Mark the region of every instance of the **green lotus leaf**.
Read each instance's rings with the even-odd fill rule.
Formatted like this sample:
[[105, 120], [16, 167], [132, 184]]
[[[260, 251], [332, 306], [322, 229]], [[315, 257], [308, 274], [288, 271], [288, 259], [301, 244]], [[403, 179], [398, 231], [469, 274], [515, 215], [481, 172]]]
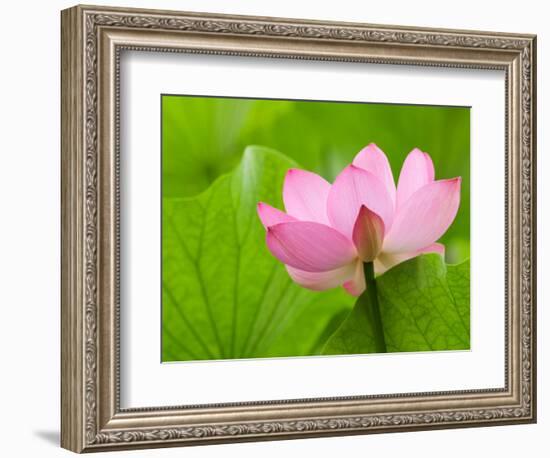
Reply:
[[[434, 254], [425, 254], [409, 260], [398, 265], [376, 279], [380, 317], [386, 351], [393, 352], [448, 350], [462, 350], [470, 348], [470, 270], [469, 261], [456, 265], [446, 265], [441, 256]], [[376, 340], [377, 320], [373, 319], [374, 306], [368, 295], [364, 295], [358, 301], [353, 310], [328, 341], [322, 352], [327, 355], [372, 353], [380, 351]]]
[[194, 198], [164, 197], [162, 215], [162, 361], [171, 361], [238, 358], [295, 356], [319, 354], [325, 342], [353, 307], [354, 298], [348, 295], [340, 288], [324, 292], [315, 292], [304, 289], [292, 282], [283, 265], [270, 254], [265, 243], [265, 231], [256, 215], [256, 205], [261, 200], [282, 208], [281, 193], [283, 180], [287, 170], [298, 165], [275, 151], [260, 147], [248, 147], [234, 172], [220, 177], [203, 193]]

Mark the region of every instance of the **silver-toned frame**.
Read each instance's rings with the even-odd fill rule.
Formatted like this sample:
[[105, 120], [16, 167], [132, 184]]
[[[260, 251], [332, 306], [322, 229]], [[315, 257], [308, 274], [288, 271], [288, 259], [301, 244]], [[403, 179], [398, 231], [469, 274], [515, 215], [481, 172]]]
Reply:
[[[536, 36], [528, 35], [387, 26], [85, 6], [78, 6], [62, 11], [62, 406], [61, 444], [75, 452], [261, 440], [534, 422], [536, 417], [536, 309], [536, 205], [535, 118]], [[126, 49], [145, 51], [235, 55], [244, 56], [504, 70], [506, 77], [506, 192], [506, 271], [505, 388], [497, 389], [295, 400], [136, 409], [119, 408], [119, 289], [119, 53]]]

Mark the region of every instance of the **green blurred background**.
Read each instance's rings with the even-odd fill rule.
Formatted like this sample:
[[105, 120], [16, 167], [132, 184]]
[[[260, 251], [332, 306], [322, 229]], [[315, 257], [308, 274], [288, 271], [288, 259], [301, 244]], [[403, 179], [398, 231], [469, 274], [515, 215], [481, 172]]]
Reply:
[[436, 179], [462, 176], [462, 192], [459, 212], [453, 224], [440, 241], [446, 245], [446, 262], [457, 263], [469, 258], [470, 222], [470, 109], [466, 107], [418, 106], [408, 105], [272, 100], [162, 95], [162, 197], [191, 197], [203, 191], [220, 175], [230, 171], [238, 164], [246, 145], [263, 145], [277, 150], [296, 161], [305, 169], [316, 172], [332, 182], [337, 174], [350, 162], [358, 151], [371, 142], [376, 143], [388, 156], [396, 181], [402, 164], [407, 154], [415, 147], [429, 153], [434, 161]]

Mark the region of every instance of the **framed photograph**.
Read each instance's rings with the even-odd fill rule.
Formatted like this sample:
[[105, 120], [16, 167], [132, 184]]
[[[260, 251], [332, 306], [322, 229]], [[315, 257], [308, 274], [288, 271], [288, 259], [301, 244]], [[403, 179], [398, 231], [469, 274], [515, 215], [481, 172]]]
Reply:
[[62, 11], [62, 447], [78, 452], [524, 423], [536, 421], [536, 211], [535, 36], [529, 35], [83, 6]]

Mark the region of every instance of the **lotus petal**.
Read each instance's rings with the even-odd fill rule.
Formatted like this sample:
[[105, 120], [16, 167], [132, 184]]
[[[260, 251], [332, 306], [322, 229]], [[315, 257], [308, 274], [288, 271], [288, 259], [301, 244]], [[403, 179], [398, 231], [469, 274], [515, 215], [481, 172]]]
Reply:
[[285, 213], [280, 210], [260, 201], [257, 205], [257, 212], [260, 219], [263, 225], [266, 229], [269, 227], [279, 223], [286, 222], [295, 221], [297, 219]]
[[286, 175], [283, 188], [283, 199], [286, 211], [290, 215], [301, 221], [311, 221], [325, 224], [329, 224], [326, 213], [327, 199], [331, 186], [325, 179], [314, 173], [298, 169], [289, 169]]
[[366, 287], [363, 264], [359, 259], [355, 266], [355, 272], [353, 278], [344, 284], [343, 286], [348, 293], [352, 295], [357, 297], [361, 295], [365, 291]]
[[430, 156], [426, 153], [417, 148], [410, 152], [405, 160], [400, 173], [397, 188], [397, 208], [401, 208], [414, 193], [422, 187], [434, 181], [434, 167]]
[[371, 211], [364, 205], [361, 208], [353, 229], [353, 240], [359, 255], [363, 262], [372, 262], [380, 252], [382, 248], [385, 230], [383, 221], [377, 214]]
[[330, 224], [352, 240], [354, 226], [362, 204], [381, 217], [387, 230], [391, 227], [393, 218], [393, 203], [383, 183], [372, 173], [350, 164], [339, 174], [331, 188], [328, 198], [327, 209]]
[[356, 268], [355, 261], [333, 270], [321, 272], [310, 272], [297, 269], [288, 265], [286, 267], [287, 270], [292, 279], [301, 286], [312, 290], [319, 291], [330, 289], [341, 285], [353, 278]]
[[393, 203], [395, 204], [396, 192], [396, 186], [389, 162], [384, 152], [375, 144], [371, 143], [360, 151], [355, 157], [353, 161], [353, 165], [372, 173], [384, 184], [389, 195]]
[[307, 272], [321, 272], [335, 269], [344, 266], [353, 260], [357, 255], [355, 248], [350, 240], [331, 227], [319, 223], [295, 221], [291, 222], [281, 223], [271, 226], [267, 230], [266, 242], [272, 254], [283, 263]]
[[383, 252], [412, 252], [421, 249], [434, 243], [444, 234], [455, 218], [459, 207], [461, 178], [435, 181], [421, 188], [410, 197], [402, 208], [398, 208], [393, 225], [384, 241]]

